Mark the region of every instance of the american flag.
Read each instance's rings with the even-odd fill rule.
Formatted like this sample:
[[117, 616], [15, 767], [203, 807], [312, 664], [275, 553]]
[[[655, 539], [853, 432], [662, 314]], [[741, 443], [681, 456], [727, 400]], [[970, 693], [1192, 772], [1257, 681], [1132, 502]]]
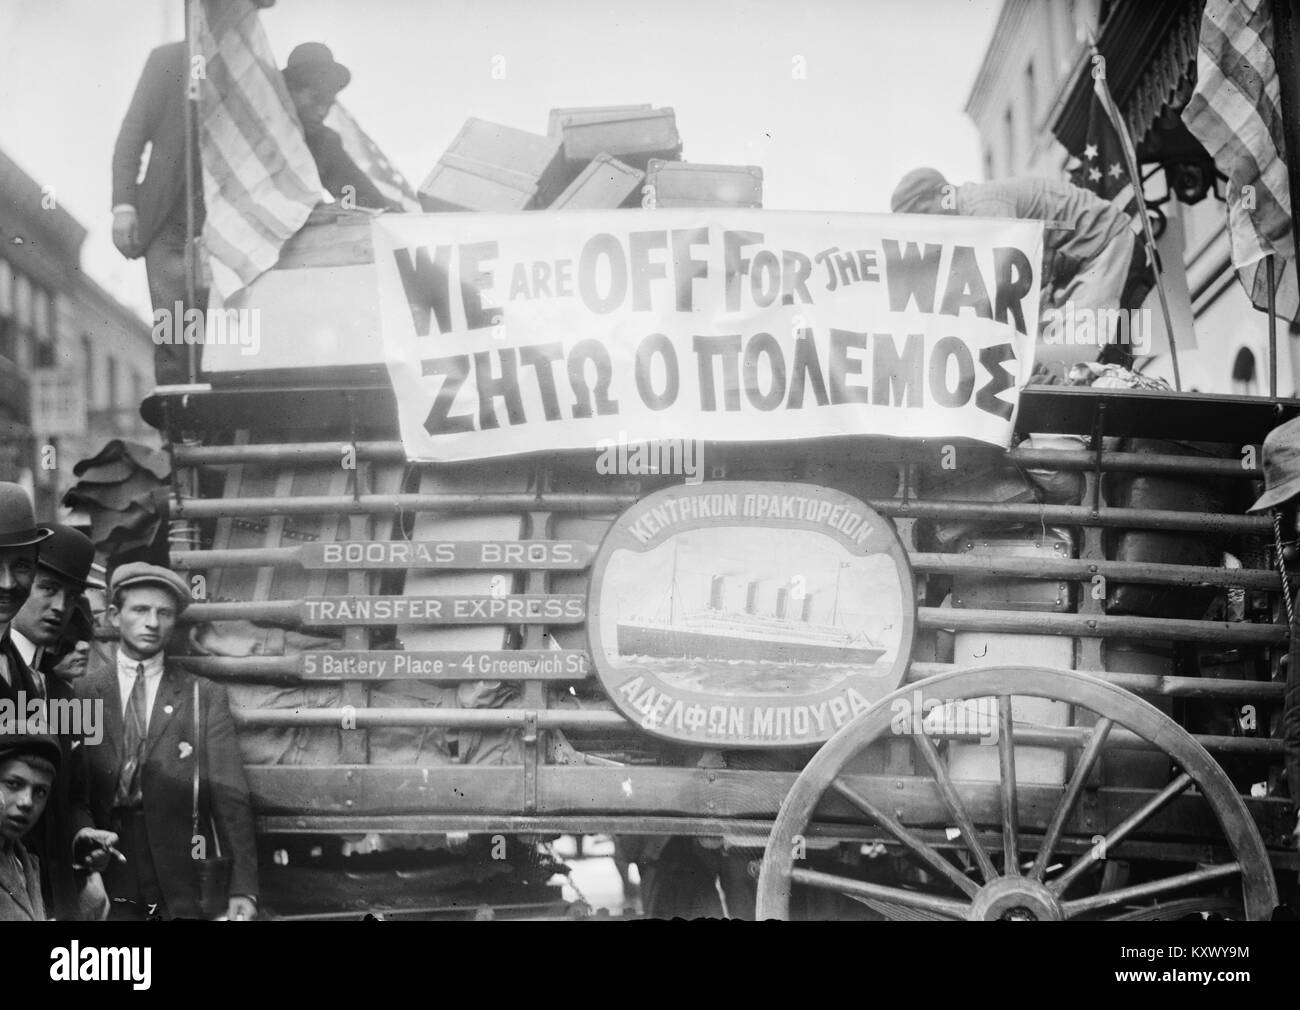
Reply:
[[403, 175], [394, 167], [374, 141], [360, 126], [343, 105], [336, 101], [325, 119], [325, 125], [339, 133], [345, 151], [352, 159], [370, 178], [385, 197], [400, 204], [408, 211], [418, 212], [422, 209], [415, 192]]
[[1189, 130], [1214, 158], [1219, 171], [1228, 176], [1226, 191], [1232, 263], [1255, 308], [1267, 309], [1267, 256], [1275, 256], [1276, 314], [1292, 321], [1300, 320], [1300, 288], [1297, 284], [1289, 186], [1282, 129], [1280, 90], [1272, 52], [1274, 29], [1271, 4], [1265, 0], [1208, 0], [1202, 17], [1197, 59], [1197, 85], [1181, 117]]
[[1071, 182], [1075, 185], [1093, 192], [1113, 205], [1127, 216], [1135, 220], [1135, 229], [1141, 226], [1136, 221], [1137, 208], [1133, 181], [1129, 173], [1121, 139], [1107, 111], [1105, 97], [1094, 85], [1094, 96], [1089, 108], [1085, 145], [1078, 159], [1079, 164], [1070, 174]]
[[226, 300], [277, 263], [283, 244], [301, 228], [322, 198], [321, 182], [299, 120], [251, 0], [204, 0], [192, 5], [191, 36], [203, 75], [196, 78], [206, 217], [203, 234], [214, 289]]

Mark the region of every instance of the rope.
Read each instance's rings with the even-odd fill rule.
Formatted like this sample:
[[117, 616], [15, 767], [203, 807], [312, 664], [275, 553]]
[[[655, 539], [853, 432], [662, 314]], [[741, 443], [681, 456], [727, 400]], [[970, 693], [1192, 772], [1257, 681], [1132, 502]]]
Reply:
[[1282, 586], [1282, 595], [1288, 619], [1288, 628], [1295, 629], [1295, 614], [1293, 598], [1289, 588], [1289, 584], [1284, 557], [1282, 531], [1282, 514], [1280, 510], [1274, 508], [1271, 513], [1275, 546], [1275, 559]]

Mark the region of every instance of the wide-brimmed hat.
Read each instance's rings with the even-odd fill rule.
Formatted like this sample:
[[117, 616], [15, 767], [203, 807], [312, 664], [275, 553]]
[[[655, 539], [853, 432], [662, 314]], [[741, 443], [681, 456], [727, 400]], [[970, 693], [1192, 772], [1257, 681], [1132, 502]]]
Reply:
[[50, 537], [52, 532], [49, 528], [36, 526], [33, 503], [24, 488], [15, 483], [0, 481], [0, 548], [28, 546], [40, 543]]
[[308, 42], [296, 46], [290, 53], [282, 73], [288, 83], [321, 83], [336, 92], [347, 86], [351, 79], [351, 74], [347, 67], [335, 61], [331, 50], [322, 43]]
[[171, 592], [176, 597], [178, 614], [186, 608], [191, 601], [189, 587], [181, 576], [164, 567], [141, 562], [132, 562], [115, 568], [109, 582], [110, 595], [115, 595], [117, 591], [144, 586], [155, 586]]
[[1300, 493], [1300, 418], [1294, 418], [1273, 429], [1265, 438], [1262, 451], [1262, 465], [1265, 481], [1265, 493], [1250, 507], [1249, 512], [1258, 512], [1281, 504]]
[[948, 184], [946, 178], [936, 169], [925, 167], [912, 170], [903, 176], [891, 196], [891, 211], [895, 213], [911, 213], [925, 207], [931, 200], [935, 193]]
[[50, 523], [52, 535], [40, 545], [37, 568], [44, 568], [75, 584], [79, 592], [86, 587], [95, 556], [95, 546], [88, 537], [73, 527], [57, 523]]

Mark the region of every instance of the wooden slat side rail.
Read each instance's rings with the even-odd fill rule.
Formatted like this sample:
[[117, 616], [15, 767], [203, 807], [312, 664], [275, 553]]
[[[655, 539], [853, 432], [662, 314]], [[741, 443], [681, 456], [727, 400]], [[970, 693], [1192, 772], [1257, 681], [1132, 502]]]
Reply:
[[[290, 815], [515, 814], [522, 809], [523, 767], [449, 765], [433, 767], [338, 766], [318, 768], [295, 766], [249, 766], [247, 772], [255, 809], [260, 815], [287, 811]], [[550, 765], [538, 770], [538, 814], [676, 815], [709, 818], [773, 818], [796, 779], [795, 773], [720, 769], [564, 766]], [[908, 826], [944, 829], [952, 818], [929, 777], [846, 775], [845, 782], [874, 803], [901, 812]], [[1197, 795], [1183, 795], [1173, 801], [1142, 827], [1139, 838], [1170, 837], [1184, 841], [1214, 842], [1224, 837], [1207, 804]], [[1088, 805], [1070, 816], [1067, 834], [1091, 836], [1119, 823], [1154, 795], [1154, 790], [1102, 787]], [[1019, 787], [1020, 825], [1027, 838], [1044, 831], [1061, 798], [1062, 787], [1025, 783]], [[1268, 845], [1288, 848], [1287, 836], [1295, 815], [1287, 799], [1242, 797]], [[997, 783], [961, 782], [962, 795], [973, 821], [982, 827], [999, 824]], [[845, 800], [830, 795], [819, 809], [819, 819], [862, 823]]]

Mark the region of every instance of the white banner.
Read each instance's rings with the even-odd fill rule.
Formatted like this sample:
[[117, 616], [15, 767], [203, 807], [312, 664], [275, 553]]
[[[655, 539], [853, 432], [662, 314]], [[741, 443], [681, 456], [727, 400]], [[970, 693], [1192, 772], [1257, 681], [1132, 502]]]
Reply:
[[663, 209], [517, 214], [383, 215], [373, 222], [383, 341], [408, 456], [413, 460], [452, 461], [670, 439], [761, 443], [849, 434], [935, 438], [962, 437], [1009, 446], [1018, 393], [1032, 371], [1042, 249], [1042, 223], [1008, 220], [709, 209]]

